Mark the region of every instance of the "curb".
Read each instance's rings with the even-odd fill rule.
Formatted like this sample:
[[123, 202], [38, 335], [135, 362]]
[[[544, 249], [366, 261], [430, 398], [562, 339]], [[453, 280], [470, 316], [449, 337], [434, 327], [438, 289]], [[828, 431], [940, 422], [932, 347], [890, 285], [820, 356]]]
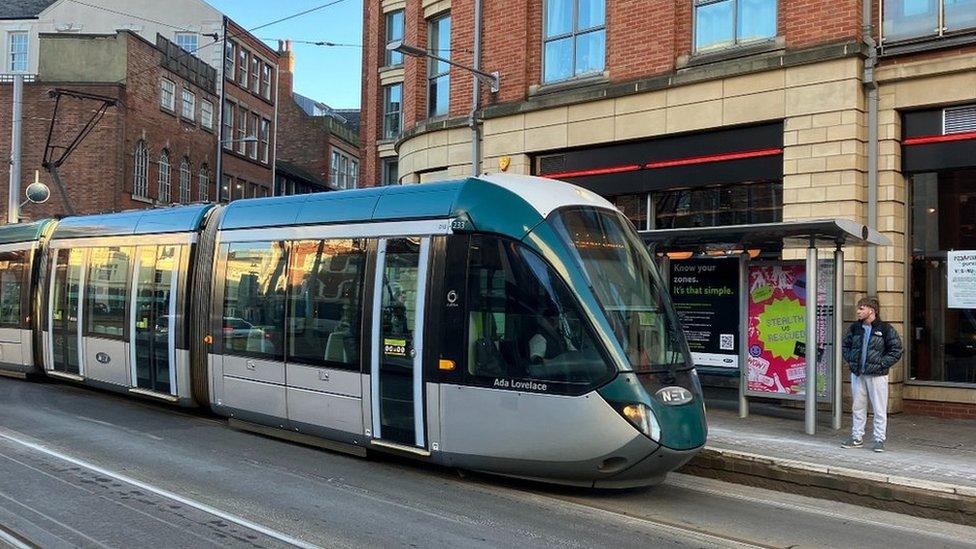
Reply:
[[834, 500], [922, 517], [947, 521], [976, 527], [976, 488], [961, 486], [840, 467], [835, 467], [767, 456], [734, 450], [708, 446], [677, 472]]

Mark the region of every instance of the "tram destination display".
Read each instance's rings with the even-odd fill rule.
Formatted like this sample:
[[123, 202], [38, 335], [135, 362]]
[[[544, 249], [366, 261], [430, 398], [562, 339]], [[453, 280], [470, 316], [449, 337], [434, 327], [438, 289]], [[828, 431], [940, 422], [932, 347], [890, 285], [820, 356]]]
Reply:
[[687, 339], [695, 366], [735, 369], [739, 368], [739, 344], [738, 339], [740, 314], [739, 299], [739, 261], [733, 258], [698, 258], [670, 262], [670, 285], [673, 305]]

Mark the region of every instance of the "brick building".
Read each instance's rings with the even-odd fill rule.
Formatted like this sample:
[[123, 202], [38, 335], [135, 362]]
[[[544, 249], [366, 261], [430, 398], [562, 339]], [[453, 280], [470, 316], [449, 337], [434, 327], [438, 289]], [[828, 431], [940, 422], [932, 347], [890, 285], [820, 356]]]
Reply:
[[[67, 199], [77, 213], [115, 211], [212, 199], [215, 191], [214, 178], [217, 146], [216, 95], [216, 70], [199, 60], [182, 56], [177, 46], [160, 36], [154, 44], [127, 30], [111, 35], [41, 35], [39, 41], [39, 76], [24, 87], [22, 172], [26, 181], [32, 180], [35, 169], [52, 190], [52, 198], [43, 205], [28, 204], [21, 212], [26, 220], [68, 213], [54, 182], [42, 167], [51, 120], [55, 115], [55, 99], [48, 93], [57, 88], [114, 99], [94, 129], [58, 170], [67, 190]], [[70, 143], [102, 103], [66, 95], [61, 98], [53, 128], [51, 144], [60, 148]], [[9, 80], [0, 84], [0, 105], [10, 105], [12, 86]], [[0, 109], [0, 128], [10, 128], [11, 109]], [[10, 131], [0, 132], [0, 150], [10, 150]], [[8, 181], [9, 164], [1, 163], [0, 179]], [[1, 186], [0, 194], [6, 206], [7, 185]]]
[[[477, 112], [483, 170], [556, 176], [597, 191], [615, 202], [639, 228], [652, 229], [844, 217], [878, 229], [895, 243], [874, 253], [855, 248], [847, 251], [845, 314], [864, 293], [878, 294], [885, 314], [906, 340], [906, 356], [891, 372], [891, 410], [912, 409], [947, 415], [976, 416], [976, 309], [963, 285], [950, 286], [945, 273], [954, 266], [951, 251], [976, 249], [976, 197], [969, 184], [976, 167], [976, 6], [947, 0], [879, 0], [867, 5], [855, 0], [703, 0], [661, 1], [544, 0], [483, 3], [480, 68], [501, 73], [501, 90], [493, 94], [483, 89]], [[387, 51], [386, 44], [397, 39], [471, 65], [475, 49], [473, 0], [383, 0], [365, 4], [362, 140], [364, 179], [381, 183], [416, 183], [470, 174], [472, 75], [444, 64]], [[797, 260], [799, 250], [773, 249], [763, 255]]]
[[231, 20], [224, 17], [224, 62], [222, 70], [222, 100], [220, 141], [222, 149], [220, 171], [222, 179], [219, 195], [221, 201], [272, 195], [274, 188], [278, 88], [277, 81], [278, 60], [277, 53]]
[[280, 101], [278, 108], [278, 126], [281, 130], [277, 149], [278, 161], [286, 164], [276, 175], [276, 194], [294, 194], [304, 191], [308, 192], [352, 188], [358, 187], [359, 161], [359, 135], [346, 125], [346, 119], [328, 106], [294, 92], [294, 52], [289, 41], [284, 41], [279, 44], [278, 54], [281, 64], [278, 75], [278, 86]]

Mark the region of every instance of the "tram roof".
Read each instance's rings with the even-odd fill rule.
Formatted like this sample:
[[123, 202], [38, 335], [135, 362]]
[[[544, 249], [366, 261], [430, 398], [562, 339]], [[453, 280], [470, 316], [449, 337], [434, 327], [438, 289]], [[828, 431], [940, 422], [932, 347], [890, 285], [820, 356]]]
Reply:
[[34, 222], [5, 225], [0, 225], [0, 245], [34, 241], [39, 240], [46, 226], [54, 221], [51, 219], [43, 219]]
[[[516, 232], [525, 232], [557, 208], [570, 205], [586, 205], [608, 208], [614, 207], [597, 194], [564, 182], [537, 177], [507, 174], [487, 174], [459, 180], [413, 185], [381, 187], [281, 197], [240, 200], [228, 204], [219, 227], [224, 230], [282, 226], [450, 218], [465, 214], [469, 216], [476, 228], [486, 230], [504, 225]], [[499, 200], [509, 200], [500, 205]]]
[[200, 226], [206, 213], [214, 205], [208, 204], [197, 204], [185, 206], [141, 210], [118, 213], [70, 217], [62, 219], [52, 235], [52, 239], [60, 239], [111, 236], [120, 236], [188, 232], [196, 231]]

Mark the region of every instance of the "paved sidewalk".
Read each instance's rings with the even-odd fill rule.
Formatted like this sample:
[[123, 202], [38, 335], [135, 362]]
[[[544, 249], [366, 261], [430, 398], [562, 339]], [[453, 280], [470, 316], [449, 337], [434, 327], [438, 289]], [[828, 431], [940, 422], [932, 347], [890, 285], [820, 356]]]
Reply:
[[735, 391], [720, 389], [706, 389], [709, 433], [706, 451], [687, 466], [688, 472], [759, 485], [777, 484], [780, 489], [808, 488], [826, 497], [839, 494], [862, 499], [861, 503], [925, 516], [948, 515], [940, 518], [971, 524], [976, 521], [976, 421], [948, 419], [902, 414], [889, 416], [887, 452], [876, 453], [867, 448], [871, 439], [869, 418], [865, 449], [842, 449], [839, 444], [850, 432], [850, 414], [845, 414], [842, 431], [831, 430], [829, 412], [819, 412], [818, 433], [812, 437], [804, 433], [803, 409], [784, 408], [774, 403], [751, 403], [749, 418], [739, 419]]

